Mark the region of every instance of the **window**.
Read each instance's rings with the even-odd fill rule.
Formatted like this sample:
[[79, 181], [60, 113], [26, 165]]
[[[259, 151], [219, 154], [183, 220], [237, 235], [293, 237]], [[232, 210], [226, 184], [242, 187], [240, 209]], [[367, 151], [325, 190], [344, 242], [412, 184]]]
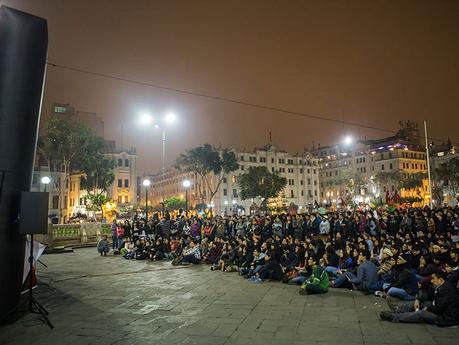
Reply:
[[288, 164], [293, 165], [294, 164], [293, 159], [288, 159]]
[[122, 197], [120, 194], [117, 198], [117, 202], [121, 204], [122, 202]]
[[393, 165], [391, 162], [389, 165], [389, 169], [392, 170], [393, 169]]
[[285, 173], [285, 168], [279, 168], [279, 172]]
[[227, 183], [227, 179], [225, 176], [223, 179], [223, 183]]
[[227, 189], [223, 189], [223, 195], [226, 196], [227, 196]]
[[386, 169], [385, 168], [384, 163], [382, 166], [381, 164], [381, 169], [382, 171]]
[[233, 189], [233, 197], [237, 197], [238, 195], [237, 194], [237, 190], [235, 189]]
[[293, 173], [294, 171], [294, 169], [292, 168], [288, 168], [288, 173]]
[[118, 159], [118, 166], [121, 167], [122, 167], [122, 159]]
[[245, 167], [244, 169], [244, 165], [240, 165], [240, 170], [243, 171], [244, 171]]
[[293, 198], [294, 198], [294, 191], [292, 190], [290, 190], [290, 197]]
[[126, 179], [124, 181], [124, 187], [127, 188], [129, 187], [129, 181], [130, 180]]
[[59, 207], [59, 197], [60, 196], [57, 195], [53, 196], [52, 201], [52, 209], [58, 209]]
[[257, 161], [256, 157], [250, 156], [249, 158], [250, 162], [257, 162]]
[[294, 179], [288, 179], [288, 184], [292, 186], [294, 185]]
[[316, 169], [313, 169], [313, 174], [316, 174]]
[[274, 163], [274, 158], [271, 158], [271, 163]]
[[129, 159], [125, 159], [124, 161], [124, 165], [125, 167], [129, 167]]
[[118, 179], [118, 188], [122, 188], [122, 179]]
[[80, 198], [79, 199], [79, 205], [84, 205], [84, 198], [82, 197]]
[[54, 112], [57, 113], [66, 113], [66, 109], [67, 111], [66, 107], [62, 106], [55, 106], [54, 108]]
[[310, 169], [307, 169], [307, 174], [310, 174]]
[[310, 185], [311, 185], [311, 180], [309, 177], [307, 180], [307, 184]]
[[244, 156], [242, 154], [240, 157], [241, 162], [242, 161], [244, 161]]
[[265, 163], [266, 163], [266, 157], [260, 157], [260, 162]]
[[236, 183], [236, 177], [234, 174], [232, 177], [232, 182], [233, 184]]
[[124, 198], [124, 203], [128, 203], [129, 201], [129, 197], [127, 194]]
[[302, 180], [300, 180], [300, 185], [304, 185], [304, 181]]
[[285, 159], [280, 159], [278, 160], [279, 164], [285, 164]]
[[304, 168], [300, 168], [300, 173], [302, 174], [304, 170], [302, 169]]
[[314, 186], [318, 185], [317, 184], [317, 180], [314, 180]]
[[304, 192], [305, 191], [301, 190], [301, 196], [304, 196]]
[[389, 153], [389, 159], [393, 158], [392, 157], [392, 153], [390, 151]]
[[384, 154], [382, 153], [381, 152], [380, 157], [381, 160], [384, 159]]
[[273, 166], [271, 169], [274, 174], [275, 170]]

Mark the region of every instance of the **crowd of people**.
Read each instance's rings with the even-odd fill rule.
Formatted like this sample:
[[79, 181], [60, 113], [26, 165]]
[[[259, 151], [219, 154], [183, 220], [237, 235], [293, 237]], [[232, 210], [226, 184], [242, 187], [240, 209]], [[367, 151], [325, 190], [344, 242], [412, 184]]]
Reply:
[[[213, 271], [234, 272], [256, 285], [271, 280], [299, 286], [299, 294], [326, 294], [330, 288], [346, 288], [361, 291], [365, 294], [374, 294], [386, 300], [390, 310], [381, 312], [380, 319], [395, 322], [419, 322], [432, 323], [441, 326], [459, 325], [459, 208], [451, 208], [417, 208], [394, 210], [350, 210], [332, 211], [325, 213], [236, 216], [194, 216], [187, 218], [183, 214], [173, 217], [167, 212], [162, 216], [155, 214], [148, 221], [137, 217], [130, 221], [112, 222], [112, 250], [126, 259], [145, 260], [170, 260], [175, 265], [208, 264]], [[109, 242], [106, 237], [99, 242], [98, 249], [102, 256], [109, 251]]]

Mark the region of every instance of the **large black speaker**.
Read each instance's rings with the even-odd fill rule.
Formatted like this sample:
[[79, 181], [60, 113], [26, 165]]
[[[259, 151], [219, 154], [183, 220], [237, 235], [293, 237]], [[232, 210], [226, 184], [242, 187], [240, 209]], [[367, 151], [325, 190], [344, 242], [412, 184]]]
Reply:
[[49, 192], [21, 192], [21, 200], [19, 224], [19, 233], [24, 235], [29, 234], [47, 234], [48, 218], [48, 204]]
[[19, 233], [19, 225], [21, 192], [30, 191], [34, 161], [46, 63], [48, 33], [46, 20], [26, 13], [3, 6], [0, 9], [0, 322], [13, 313], [18, 304], [22, 283], [22, 273], [24, 265], [24, 251], [25, 247], [24, 236]]

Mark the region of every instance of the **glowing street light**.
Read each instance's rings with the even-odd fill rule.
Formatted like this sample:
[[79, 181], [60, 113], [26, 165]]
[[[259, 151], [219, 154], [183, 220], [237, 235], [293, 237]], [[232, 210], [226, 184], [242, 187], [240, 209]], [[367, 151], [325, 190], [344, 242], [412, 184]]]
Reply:
[[151, 184], [151, 181], [148, 179], [144, 179], [142, 183], [145, 188], [145, 192], [146, 200], [145, 209], [146, 221], [148, 221], [148, 188]]
[[50, 177], [46, 176], [43, 176], [41, 179], [41, 183], [44, 184], [44, 192], [46, 192], [47, 188], [47, 186], [51, 181]]
[[174, 123], [176, 120], [176, 115], [174, 113], [170, 112], [168, 113], [167, 113], [164, 119], [165, 123], [170, 124]]
[[162, 179], [163, 183], [161, 183], [162, 210], [163, 216], [165, 212], [165, 206], [164, 202], [165, 194], [164, 188], [165, 184], [164, 185], [165, 175], [165, 155], [166, 133], [166, 126], [173, 124], [176, 120], [176, 115], [172, 112], [167, 112], [162, 119], [162, 124], [157, 122], [153, 123], [154, 118], [147, 113], [142, 114], [140, 120], [143, 125], [148, 125], [152, 124], [155, 129], [162, 129]]
[[150, 115], [145, 113], [143, 114], [142, 114], [140, 118], [140, 122], [144, 125], [148, 125], [152, 123], [153, 121], [153, 117]]
[[185, 214], [187, 218], [188, 216], [188, 190], [191, 185], [191, 182], [188, 180], [184, 180], [183, 182], [183, 186], [185, 189]]
[[349, 145], [352, 144], [353, 140], [354, 139], [350, 136], [346, 136], [343, 141], [345, 145]]

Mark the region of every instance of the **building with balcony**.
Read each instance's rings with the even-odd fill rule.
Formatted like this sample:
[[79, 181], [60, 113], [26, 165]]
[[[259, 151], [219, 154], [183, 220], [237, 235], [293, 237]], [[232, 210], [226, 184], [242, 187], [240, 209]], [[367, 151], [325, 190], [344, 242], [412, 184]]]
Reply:
[[[167, 169], [163, 180], [161, 173], [151, 175], [153, 184], [151, 198], [152, 202], [159, 203], [162, 199], [163, 192], [165, 199], [174, 196], [183, 196], [185, 192], [182, 182], [186, 179], [191, 181], [189, 200], [192, 205], [200, 204], [207, 204], [218, 214], [230, 213], [249, 214], [253, 205], [253, 200], [241, 200], [240, 195], [240, 189], [237, 182], [240, 175], [244, 173], [251, 167], [264, 166], [271, 172], [276, 172], [287, 179], [287, 185], [279, 195], [288, 205], [292, 203], [302, 208], [312, 206], [320, 200], [319, 193], [319, 172], [318, 159], [309, 153], [297, 154], [293, 155], [279, 148], [273, 144], [269, 144], [261, 148], [257, 148], [252, 151], [233, 149], [239, 164], [239, 170], [223, 176], [219, 186], [220, 176], [215, 176], [211, 173], [208, 178], [210, 182], [210, 188], [192, 174], [182, 172], [174, 168]], [[210, 201], [212, 192], [216, 193]]]

